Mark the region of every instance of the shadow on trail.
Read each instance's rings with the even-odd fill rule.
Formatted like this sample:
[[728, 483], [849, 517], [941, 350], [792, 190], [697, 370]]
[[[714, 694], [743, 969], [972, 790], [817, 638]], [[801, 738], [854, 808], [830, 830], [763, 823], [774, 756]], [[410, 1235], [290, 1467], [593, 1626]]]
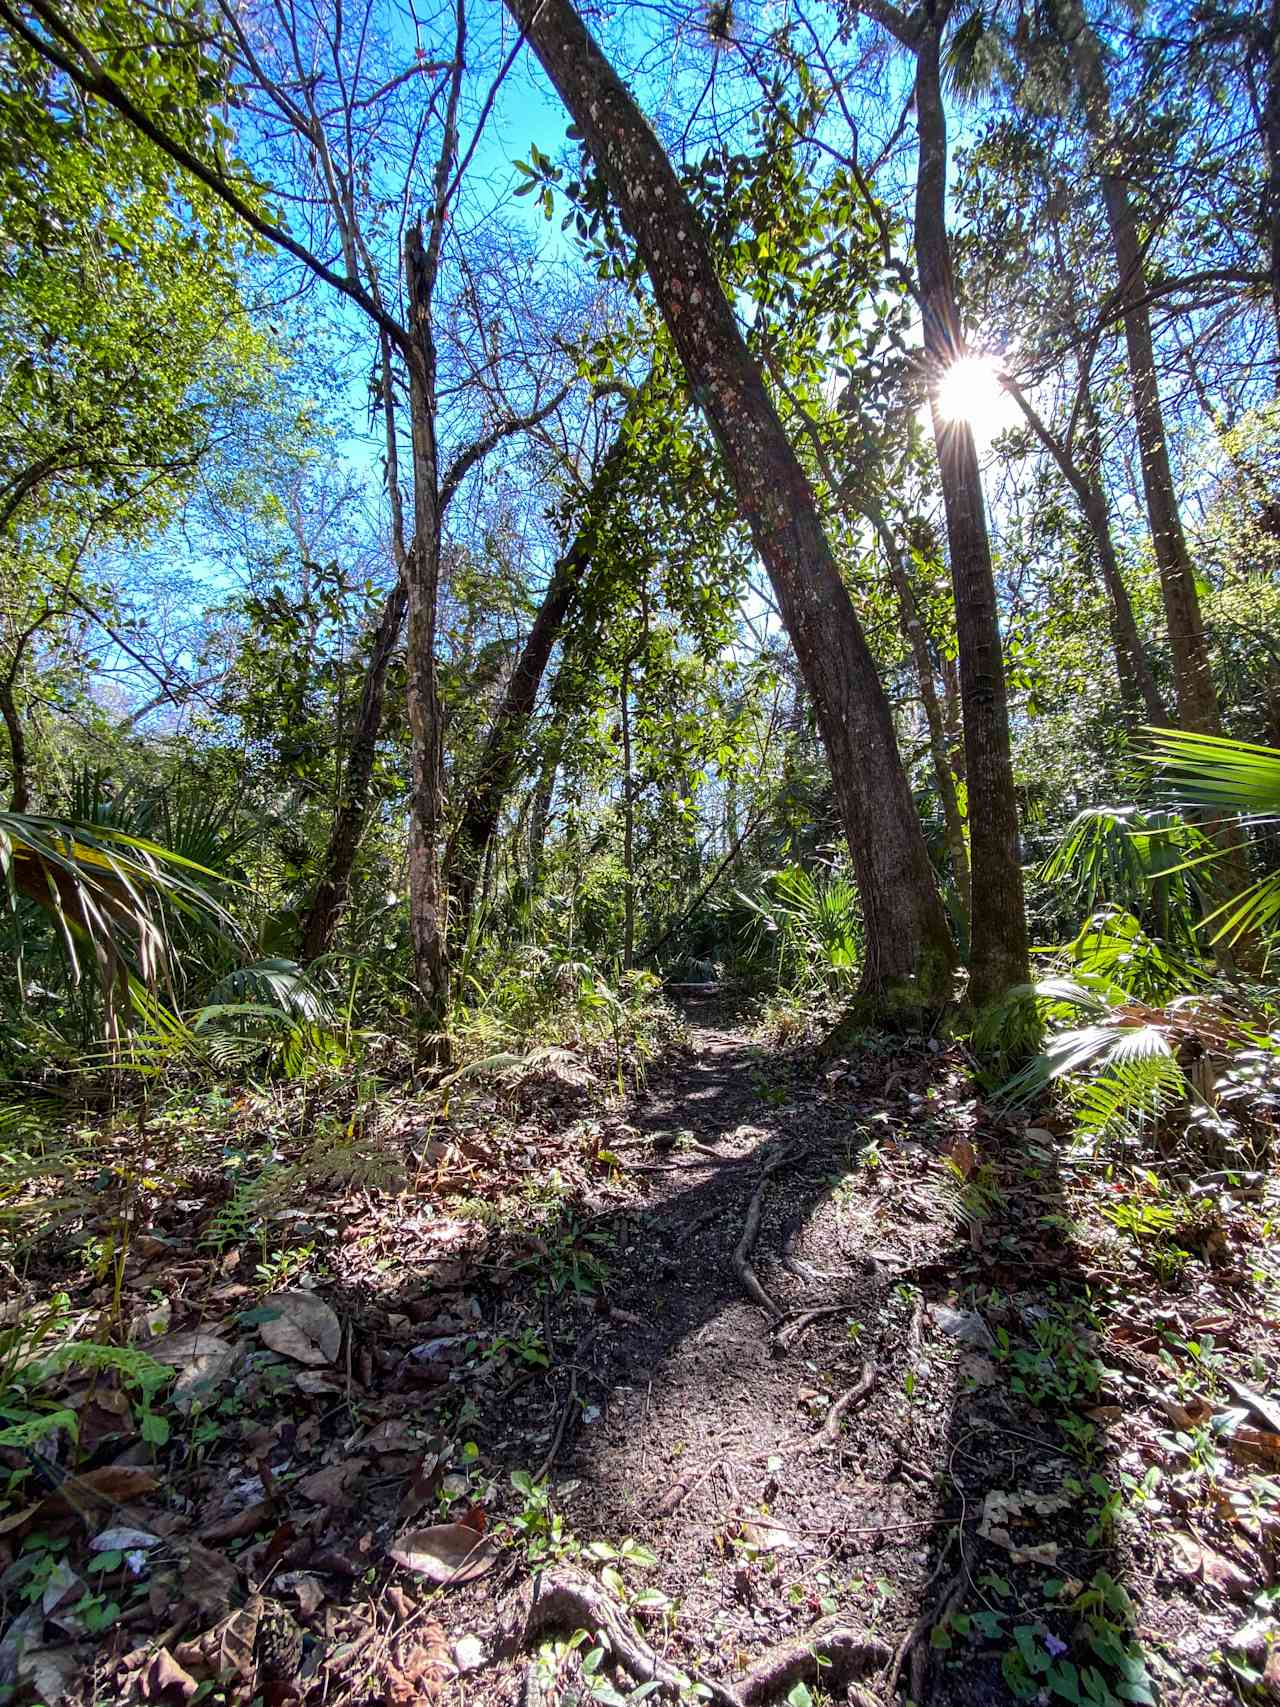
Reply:
[[[1067, 1204], [1051, 1146], [1031, 1148], [961, 1084], [956, 1058], [906, 1045], [819, 1069], [780, 1065], [724, 1027], [724, 1014], [692, 1015], [702, 1052], [661, 1072], [630, 1122], [650, 1138], [684, 1132], [667, 1151], [636, 1147], [626, 1178], [647, 1188], [647, 1200], [550, 1212], [523, 1229], [493, 1229], [480, 1267], [481, 1343], [550, 1341], [550, 1369], [453, 1380], [421, 1396], [444, 1427], [474, 1441], [500, 1503], [510, 1473], [546, 1467], [565, 1529], [581, 1539], [639, 1537], [659, 1555], [657, 1582], [675, 1609], [663, 1632], [684, 1664], [730, 1684], [759, 1653], [837, 1614], [883, 1638], [879, 1669], [860, 1681], [873, 1700], [960, 1707], [1036, 1699], [1108, 1703], [1107, 1686], [1125, 1676], [1129, 1615], [1110, 1520], [1105, 1440], [1086, 1412], [1110, 1399], [1095, 1353], [1086, 1277], [1071, 1247]], [[377, 1302], [394, 1313], [420, 1303], [425, 1278], [402, 1270]], [[871, 1379], [827, 1440], [821, 1431], [833, 1404]]]

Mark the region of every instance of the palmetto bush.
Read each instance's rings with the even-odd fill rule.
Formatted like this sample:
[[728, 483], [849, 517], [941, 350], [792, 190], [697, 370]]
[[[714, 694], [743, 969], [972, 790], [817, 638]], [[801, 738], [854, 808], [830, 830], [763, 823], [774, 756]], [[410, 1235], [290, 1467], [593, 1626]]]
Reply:
[[[31, 981], [28, 950], [34, 945], [41, 990], [47, 994], [60, 977], [73, 991], [95, 986], [110, 1056], [143, 1070], [178, 1063], [226, 1072], [269, 1057], [292, 1075], [314, 1057], [332, 1059], [339, 1050], [329, 997], [296, 963], [277, 959], [245, 962], [245, 938], [225, 898], [235, 889], [225, 876], [187, 855], [115, 825], [92, 821], [0, 811], [0, 900], [6, 909], [0, 955], [7, 949], [20, 1003], [26, 1004]], [[210, 852], [218, 851], [210, 822], [169, 820], [188, 843], [203, 838]], [[193, 1007], [181, 1000], [182, 994], [204, 996]]]
[[[1092, 907], [1101, 899], [1114, 903], [1094, 911], [1074, 942], [1059, 954], [1065, 974], [1032, 987], [1050, 1038], [1043, 1051], [1002, 1088], [1009, 1101], [1028, 1103], [1055, 1082], [1070, 1096], [1083, 1135], [1135, 1139], [1154, 1130], [1167, 1137], [1195, 1130], [1232, 1145], [1247, 1119], [1260, 1140], [1272, 1135], [1280, 1104], [1280, 995], [1265, 977], [1280, 910], [1280, 875], [1274, 837], [1280, 822], [1280, 750], [1171, 730], [1148, 730], [1142, 756], [1156, 771], [1159, 790], [1176, 817], [1107, 808], [1079, 816], [1041, 874], [1069, 886]], [[1230, 899], [1212, 904], [1208, 877], [1228, 853], [1214, 835], [1226, 823], [1250, 832], [1255, 863], [1265, 869]], [[1209, 940], [1237, 941], [1247, 933], [1263, 947], [1263, 977], [1250, 987], [1215, 977], [1201, 958]]]
[[101, 991], [106, 1030], [113, 1035], [135, 1005], [137, 990], [171, 986], [175, 969], [174, 930], [182, 921], [235, 939], [240, 936], [234, 919], [218, 893], [218, 875], [181, 853], [115, 827], [66, 818], [0, 811], [0, 894], [6, 910], [7, 941], [20, 999], [26, 995], [25, 952], [36, 916], [50, 924], [65, 975], [74, 986], [93, 973]]
[[818, 989], [833, 995], [855, 984], [861, 957], [861, 917], [855, 888], [850, 880], [838, 874], [814, 875], [794, 865], [771, 874], [756, 895], [738, 894], [750, 911], [756, 950], [771, 949], [780, 983], [799, 991]]

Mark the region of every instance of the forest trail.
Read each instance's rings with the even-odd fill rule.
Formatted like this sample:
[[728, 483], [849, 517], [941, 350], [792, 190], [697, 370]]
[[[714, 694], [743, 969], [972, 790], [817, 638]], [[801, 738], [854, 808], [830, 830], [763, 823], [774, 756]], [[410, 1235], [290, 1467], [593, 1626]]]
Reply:
[[[670, 1663], [711, 1685], [760, 1701], [816, 1671], [806, 1652], [839, 1632], [821, 1681], [836, 1698], [894, 1701], [896, 1680], [923, 1702], [932, 1627], [971, 1587], [973, 1530], [988, 1486], [1051, 1491], [1068, 1468], [1053, 1440], [1031, 1433], [1033, 1466], [1021, 1467], [1027, 1444], [1010, 1435], [988, 1326], [975, 1312], [954, 1308], [956, 1280], [979, 1243], [962, 1230], [961, 1195], [947, 1157], [978, 1139], [979, 1109], [962, 1066], [944, 1050], [878, 1040], [862, 1059], [814, 1067], [761, 1048], [725, 1004], [688, 1002], [689, 1051], [661, 1067], [607, 1140], [644, 1196], [617, 1207], [602, 1199], [576, 1232], [608, 1255], [603, 1297], [589, 1303], [564, 1293], [547, 1310], [555, 1404], [530, 1392], [526, 1436], [519, 1406], [505, 1405], [482, 1455], [531, 1464], [552, 1436], [551, 1496], [566, 1533], [583, 1541], [637, 1539], [657, 1557], [654, 1570], [627, 1573], [630, 1591], [655, 1587], [668, 1608], [639, 1615]], [[976, 1654], [930, 1701], [1012, 1701], [995, 1657]], [[520, 1698], [513, 1675], [478, 1675], [472, 1687], [494, 1702]]]

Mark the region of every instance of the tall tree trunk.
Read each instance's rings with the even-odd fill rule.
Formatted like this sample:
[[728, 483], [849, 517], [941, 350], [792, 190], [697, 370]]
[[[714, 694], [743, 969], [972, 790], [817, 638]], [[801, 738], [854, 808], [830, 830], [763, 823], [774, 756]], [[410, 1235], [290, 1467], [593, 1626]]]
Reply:
[[[1262, 125], [1267, 157], [1267, 170], [1262, 199], [1263, 224], [1268, 248], [1272, 310], [1276, 325], [1277, 340], [1280, 344], [1280, 0], [1271, 0], [1257, 26], [1263, 45], [1262, 57], [1265, 72]], [[1277, 371], [1277, 389], [1280, 389], [1280, 367]]]
[[945, 218], [947, 137], [941, 90], [939, 30], [931, 25], [917, 38], [915, 91], [918, 133], [915, 240], [921, 291], [925, 350], [931, 372], [931, 407], [945, 509], [956, 620], [968, 788], [971, 864], [970, 996], [975, 1004], [985, 1004], [1029, 977], [1028, 946], [1004, 667], [980, 470], [972, 432], [966, 422], [945, 422], [939, 414], [933, 388], [939, 374], [963, 353]]
[[606, 507], [627, 458], [626, 435], [620, 430], [599, 466], [573, 542], [554, 567], [535, 619], [491, 722], [473, 782], [444, 858], [445, 886], [453, 912], [453, 926], [460, 941], [467, 936], [478, 873], [487, 845], [495, 834], [505, 798], [509, 792], [546, 667], [568, 617], [577, 603]]
[[814, 701], [836, 786], [864, 913], [867, 947], [864, 994], [908, 1008], [943, 1001], [949, 993], [955, 953], [895, 741], [890, 706], [825, 535], [811, 487], [788, 440], [718, 279], [704, 232], [657, 139], [568, 0], [506, 0], [581, 132], [638, 247], [694, 396], [711, 425]]
[[0, 716], [3, 720], [9, 740], [12, 778], [10, 810], [16, 813], [24, 813], [28, 810], [29, 800], [25, 733], [13, 693], [13, 678], [0, 683]]
[[943, 812], [944, 824], [958, 904], [967, 935], [970, 903], [970, 869], [963, 817], [960, 811], [956, 783], [947, 749], [947, 738], [937, 693], [927, 636], [920, 615], [907, 564], [891, 530], [878, 510], [864, 503], [880, 540], [899, 607], [901, 625], [912, 656], [925, 715], [931, 758]]
[[624, 923], [623, 970], [630, 970], [633, 964], [635, 937], [635, 866], [634, 862], [635, 794], [633, 773], [630, 710], [630, 658], [623, 663], [620, 681], [620, 719], [623, 762], [623, 797], [624, 831], [623, 863], [624, 871]]
[[405, 560], [408, 624], [407, 657], [407, 699], [411, 738], [411, 801], [409, 835], [410, 912], [420, 1032], [420, 1058], [427, 1064], [444, 1064], [448, 1058], [447, 1028], [450, 976], [447, 949], [446, 899], [441, 880], [439, 848], [443, 809], [443, 727], [435, 656], [441, 544], [440, 475], [435, 431], [436, 357], [431, 314], [434, 267], [423, 243], [421, 226], [412, 226], [405, 241], [406, 278], [412, 336], [408, 357], [414, 502], [414, 544]]
[[1068, 0], [1062, 25], [1082, 101], [1083, 115], [1097, 158], [1100, 185], [1116, 271], [1139, 452], [1141, 478], [1166, 615], [1179, 723], [1188, 730], [1217, 735], [1222, 730], [1194, 573], [1182, 525], [1172, 473], [1157, 378], [1149, 308], [1144, 300], [1147, 284], [1136, 214], [1125, 181], [1113, 167], [1115, 146], [1109, 89], [1100, 44], [1077, 0]]
[[320, 875], [301, 932], [301, 954], [304, 961], [312, 961], [331, 949], [340, 917], [349, 899], [351, 875], [368, 813], [369, 793], [383, 717], [388, 670], [403, 625], [407, 596], [403, 577], [387, 598], [374, 637], [366, 667], [361, 700], [344, 769], [340, 800], [322, 863]]

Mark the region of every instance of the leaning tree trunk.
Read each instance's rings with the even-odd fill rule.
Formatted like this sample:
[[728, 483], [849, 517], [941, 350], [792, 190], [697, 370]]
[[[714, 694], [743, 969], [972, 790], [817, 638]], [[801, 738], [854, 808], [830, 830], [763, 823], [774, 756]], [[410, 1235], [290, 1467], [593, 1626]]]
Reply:
[[431, 317], [432, 270], [419, 225], [407, 233], [405, 248], [407, 293], [410, 307], [412, 339], [408, 355], [414, 502], [414, 544], [406, 560], [408, 631], [406, 662], [407, 700], [411, 737], [411, 796], [408, 858], [411, 926], [420, 1034], [419, 1058], [429, 1064], [444, 1064], [448, 1058], [447, 1030], [450, 976], [447, 952], [446, 898], [441, 881], [439, 849], [443, 809], [443, 724], [435, 656], [440, 568], [441, 530], [439, 466], [435, 432], [436, 356]]
[[783, 428], [721, 286], [697, 217], [657, 139], [568, 0], [505, 0], [580, 129], [641, 255], [694, 396], [713, 428], [742, 512], [771, 580], [787, 630], [812, 696], [832, 769], [863, 909], [867, 944], [864, 996], [908, 1008], [944, 1001], [949, 993], [955, 953], [895, 741], [891, 710], [820, 520], [814, 494]]
[[586, 557], [577, 553], [576, 548], [557, 562], [528, 636], [490, 724], [474, 780], [447, 848], [444, 862], [445, 886], [453, 912], [453, 932], [458, 942], [466, 939], [480, 871], [489, 845], [495, 835], [505, 800], [510, 789], [545, 669], [578, 594]]
[[[958, 645], [968, 793], [971, 871], [970, 995], [975, 1004], [986, 1003], [1029, 977], [1028, 946], [1003, 656], [980, 470], [972, 432], [965, 422], [943, 422], [934, 397], [931, 404], [947, 527]], [[947, 138], [939, 69], [940, 43], [936, 27], [917, 38], [915, 87], [918, 133], [915, 240], [921, 291], [925, 351], [933, 380], [963, 353], [945, 217]]]
[[444, 858], [445, 886], [453, 913], [452, 927], [458, 942], [467, 938], [478, 876], [488, 845], [496, 833], [504, 801], [509, 793], [545, 670], [563, 628], [579, 597], [582, 581], [590, 564], [600, 522], [627, 455], [626, 435], [620, 430], [599, 466], [573, 544], [556, 563], [531, 629], [490, 725], [476, 773]]
[[1063, 440], [1051, 433], [1017, 384], [1006, 378], [1005, 384], [1040, 443], [1048, 452], [1074, 492], [1096, 552], [1108, 600], [1109, 624], [1123, 703], [1131, 724], [1145, 718], [1149, 724], [1165, 725], [1167, 716], [1135, 619], [1114, 547], [1107, 496], [1102, 481], [1102, 455], [1096, 415], [1089, 392], [1084, 388], [1081, 421], [1087, 466], [1081, 467]]
[[388, 669], [403, 625], [407, 594], [402, 578], [386, 600], [374, 637], [366, 669], [360, 705], [344, 770], [342, 791], [317, 884], [301, 931], [301, 956], [308, 963], [331, 949], [340, 917], [348, 902], [352, 871], [368, 813], [370, 787], [382, 723]]

